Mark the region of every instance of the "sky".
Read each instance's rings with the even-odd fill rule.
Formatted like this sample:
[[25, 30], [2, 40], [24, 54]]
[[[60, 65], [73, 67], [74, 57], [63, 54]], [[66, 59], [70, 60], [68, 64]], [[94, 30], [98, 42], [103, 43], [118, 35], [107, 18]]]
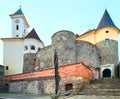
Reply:
[[[71, 31], [76, 34], [81, 34], [91, 29], [96, 29], [105, 10], [106, 9], [107, 9], [112, 19], [116, 26], [120, 28], [120, 11], [119, 13], [120, 5], [120, 0], [2, 0], [0, 4], [0, 16], [1, 14], [0, 21], [0, 38], [3, 38], [12, 37], [12, 21], [9, 15], [15, 13], [20, 7], [21, 5], [21, 8], [30, 26], [31, 27], [27, 30], [30, 31], [34, 28], [42, 41], [44, 42], [45, 46], [50, 45], [51, 43], [51, 39], [52, 35], [58, 31], [63, 30], [67, 30]], [[1, 40], [0, 41], [0, 64], [3, 65], [3, 44]]]

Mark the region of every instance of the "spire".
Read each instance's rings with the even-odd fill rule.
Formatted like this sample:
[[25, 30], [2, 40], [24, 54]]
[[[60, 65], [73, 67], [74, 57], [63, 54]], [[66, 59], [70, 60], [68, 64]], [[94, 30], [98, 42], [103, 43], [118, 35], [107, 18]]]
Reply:
[[14, 14], [14, 15], [23, 14], [22, 10], [21, 9], [21, 5], [20, 7]]
[[40, 41], [41, 41], [39, 37], [34, 29], [30, 30], [32, 31], [24, 38], [31, 38], [36, 39]]
[[98, 29], [108, 26], [111, 26], [116, 27], [109, 14], [107, 10], [105, 8], [105, 11], [99, 24], [97, 28]]

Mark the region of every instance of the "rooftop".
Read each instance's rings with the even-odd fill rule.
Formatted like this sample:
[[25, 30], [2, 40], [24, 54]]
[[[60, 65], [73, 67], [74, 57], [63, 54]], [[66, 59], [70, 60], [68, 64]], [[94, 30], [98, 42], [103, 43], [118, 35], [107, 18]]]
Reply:
[[97, 29], [104, 28], [102, 27], [111, 26], [116, 27], [109, 14], [107, 10], [105, 10], [105, 11], [98, 26]]

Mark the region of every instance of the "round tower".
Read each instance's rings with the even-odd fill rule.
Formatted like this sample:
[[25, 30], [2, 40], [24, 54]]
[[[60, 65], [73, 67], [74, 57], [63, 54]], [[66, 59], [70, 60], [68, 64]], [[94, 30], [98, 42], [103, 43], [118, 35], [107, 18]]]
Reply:
[[96, 31], [95, 35], [96, 41], [96, 45], [98, 48], [100, 52], [101, 68], [101, 78], [107, 77], [112, 78], [116, 78], [118, 75], [118, 63], [119, 65], [118, 61], [119, 57], [118, 59], [118, 36], [119, 30], [115, 25], [110, 16], [107, 10], [106, 9], [99, 24]]
[[76, 61], [76, 49], [75, 40], [75, 36], [73, 32], [65, 30], [61, 30], [63, 31], [59, 31], [55, 33], [52, 37], [52, 45], [53, 53], [55, 49], [56, 50], [58, 55], [58, 65], [61, 66], [75, 63]]
[[[106, 28], [102, 28], [96, 31], [96, 38], [98, 38], [96, 41], [96, 45], [98, 48], [100, 52], [101, 68], [101, 77], [109, 77], [113, 78], [117, 77], [117, 72], [118, 72], [117, 68], [118, 64], [118, 58], [119, 60], [118, 55], [118, 42], [117, 37], [118, 39], [118, 34], [119, 30], [117, 28], [113, 27], [104, 27]], [[105, 71], [107, 72], [104, 72]]]
[[100, 68], [99, 52], [98, 48], [96, 46], [89, 42], [80, 40], [78, 40], [76, 41], [76, 45], [77, 53], [76, 51], [77, 55], [77, 63], [81, 62], [88, 66], [92, 67], [93, 68]]

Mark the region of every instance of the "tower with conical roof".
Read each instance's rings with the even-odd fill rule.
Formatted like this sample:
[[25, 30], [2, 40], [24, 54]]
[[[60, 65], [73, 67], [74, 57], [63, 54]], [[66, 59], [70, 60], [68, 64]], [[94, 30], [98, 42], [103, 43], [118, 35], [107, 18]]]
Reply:
[[118, 58], [119, 60], [118, 55], [119, 57], [118, 52], [118, 40], [119, 28], [117, 28], [117, 27], [114, 23], [110, 15], [107, 10], [106, 8], [104, 12], [104, 13], [96, 29], [88, 31], [85, 33], [81, 35], [76, 38], [77, 40], [81, 40], [89, 42], [93, 44], [98, 48], [100, 65], [99, 67], [100, 73], [100, 77], [102, 78], [107, 77], [112, 78], [116, 78], [118, 75], [118, 70], [119, 72], [118, 66], [119, 62], [118, 64]]
[[101, 21], [100, 21], [98, 26], [97, 29], [103, 28], [107, 26], [109, 26], [116, 27], [108, 12], [105, 8], [105, 11], [101, 19]]
[[107, 10], [106, 9], [98, 25], [97, 29], [95, 33], [96, 41], [96, 45], [98, 48], [100, 52], [101, 69], [101, 78], [108, 77], [115, 78], [117, 77], [118, 67], [118, 36], [119, 30], [114, 23], [109, 14]]

